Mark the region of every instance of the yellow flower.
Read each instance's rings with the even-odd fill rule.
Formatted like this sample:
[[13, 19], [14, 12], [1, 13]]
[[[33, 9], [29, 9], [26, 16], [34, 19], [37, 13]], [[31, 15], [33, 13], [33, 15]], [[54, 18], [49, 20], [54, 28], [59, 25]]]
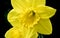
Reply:
[[[8, 14], [8, 17], [7, 17], [8, 20], [11, 24], [13, 26], [13, 28], [16, 27], [17, 29], [24, 30], [25, 29], [25, 31], [28, 31], [31, 28], [35, 29], [34, 31], [38, 32], [38, 33], [45, 34], [45, 35], [48, 35], [52, 33], [52, 25], [49, 19], [50, 17], [52, 17], [55, 13], [56, 12], [56, 9], [53, 8], [45, 5], [46, 4], [46, 0], [11, 0], [11, 4], [12, 4], [13, 8]], [[35, 37], [36, 34], [34, 33], [35, 34], [34, 36], [32, 34], [33, 38], [37, 38]], [[23, 38], [25, 38], [24, 36], [26, 36], [24, 35], [25, 34], [23, 30], [22, 33], [24, 33], [23, 35], [24, 35]], [[9, 36], [8, 34], [9, 34], [8, 32], [6, 34], [7, 34], [6, 36], [8, 35]], [[26, 27], [28, 30], [25, 29]], [[12, 31], [9, 31], [9, 32], [12, 32]], [[17, 33], [16, 35], [18, 35]], [[14, 31], [14, 30], [13, 31]], [[11, 33], [10, 33], [11, 34]], [[32, 33], [33, 34], [33, 33]], [[15, 37], [14, 37], [15, 38]], [[17, 38], [17, 37], [16, 37]], [[22, 38], [22, 37], [21, 38]]]

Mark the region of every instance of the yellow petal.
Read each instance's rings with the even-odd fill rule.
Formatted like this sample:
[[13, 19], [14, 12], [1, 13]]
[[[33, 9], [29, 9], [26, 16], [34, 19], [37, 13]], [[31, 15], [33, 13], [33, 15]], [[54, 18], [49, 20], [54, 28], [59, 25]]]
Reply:
[[48, 35], [52, 33], [52, 27], [51, 23], [49, 19], [40, 19], [39, 23], [36, 25], [35, 24], [35, 28], [37, 31], [38, 32], [42, 34]]
[[40, 5], [45, 5], [46, 0], [26, 0], [26, 4], [25, 2], [26, 7], [30, 7], [34, 8]]
[[8, 30], [5, 34], [5, 38], [23, 38], [23, 35], [18, 29], [12, 28]]
[[24, 27], [24, 33], [25, 31], [24, 35], [25, 33], [25, 38], [37, 38], [38, 36], [38, 34], [34, 28], [30, 28], [26, 29]]
[[22, 0], [17, 0], [19, 1], [15, 0], [11, 0], [11, 3], [13, 7], [15, 10], [15, 11], [19, 12], [27, 10], [26, 9], [26, 7], [24, 5], [26, 4], [22, 4], [25, 2]]
[[40, 5], [45, 5], [46, 4], [46, 0], [33, 0], [32, 6], [35, 8], [36, 7]]
[[21, 30], [22, 26], [21, 24], [23, 23], [21, 23], [19, 18], [18, 20], [19, 17], [17, 17], [21, 14], [19, 13], [17, 13], [13, 8], [8, 14], [7, 18], [8, 20], [11, 24], [13, 26], [18, 28], [18, 26]]
[[15, 8], [18, 12], [20, 8], [21, 9], [24, 9], [32, 7], [32, 6], [35, 7], [39, 5], [45, 5], [45, 1], [47, 0], [17, 0], [19, 1], [15, 0], [11, 0], [11, 3], [14, 9]]
[[36, 33], [34, 34], [33, 35], [31, 38], [38, 38], [38, 34]]
[[40, 5], [42, 6], [39, 6], [35, 9], [38, 14], [39, 12], [40, 17], [44, 19], [52, 17], [54, 15], [56, 11], [57, 10], [51, 7], [47, 6]]

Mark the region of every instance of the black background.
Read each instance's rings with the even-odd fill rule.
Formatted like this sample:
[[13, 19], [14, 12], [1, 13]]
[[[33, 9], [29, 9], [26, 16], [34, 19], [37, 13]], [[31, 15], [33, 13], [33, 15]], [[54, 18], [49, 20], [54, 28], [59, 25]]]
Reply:
[[[7, 30], [12, 27], [8, 21], [7, 20], [7, 16], [8, 12], [12, 9], [11, 2], [10, 0], [0, 0], [0, 38], [4, 38], [4, 35]], [[59, 38], [58, 34], [59, 36], [59, 21], [60, 15], [59, 14], [60, 10], [59, 12], [59, 5], [60, 5], [58, 1], [59, 0], [46, 0], [46, 5], [49, 6], [50, 6], [54, 8], [58, 10], [57, 11], [55, 15], [51, 18], [50, 18], [52, 23], [53, 29], [53, 33], [50, 35], [44, 35], [43, 34], [44, 38]], [[18, 1], [19, 0], [17, 0], [17, 1]]]

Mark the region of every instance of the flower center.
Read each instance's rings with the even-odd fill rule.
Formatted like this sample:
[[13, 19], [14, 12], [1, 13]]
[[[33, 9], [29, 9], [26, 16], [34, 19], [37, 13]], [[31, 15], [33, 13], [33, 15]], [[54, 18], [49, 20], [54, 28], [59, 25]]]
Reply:
[[34, 11], [30, 11], [28, 15], [29, 15], [29, 17], [35, 16], [35, 12]]
[[33, 25], [37, 23], [37, 22], [40, 18], [38, 14], [34, 11], [32, 10], [30, 10], [28, 11], [23, 14], [21, 15], [24, 15], [20, 18], [21, 20], [21, 21], [25, 27], [33, 27]]
[[30, 11], [30, 14], [31, 12], [34, 17], [35, 13], [34, 11]]

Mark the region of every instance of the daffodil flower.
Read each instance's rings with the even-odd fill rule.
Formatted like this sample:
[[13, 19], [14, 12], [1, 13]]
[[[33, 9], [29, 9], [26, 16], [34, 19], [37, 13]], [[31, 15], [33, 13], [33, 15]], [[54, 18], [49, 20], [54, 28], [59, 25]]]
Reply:
[[[55, 13], [56, 12], [56, 9], [53, 8], [45, 5], [46, 4], [46, 0], [11, 0], [11, 4], [12, 4], [13, 8], [8, 14], [7, 18], [9, 22], [10, 22], [14, 29], [11, 29], [7, 31], [6, 36], [8, 38], [10, 37], [10, 38], [13, 38], [14, 37], [14, 38], [38, 38], [36, 37], [38, 35], [36, 34], [37, 32], [41, 34], [48, 35], [52, 33], [52, 25], [50, 21], [49, 18], [51, 18]], [[19, 31], [21, 32], [22, 34], [21, 33], [22, 37], [14, 37], [14, 36], [17, 36], [18, 35], [19, 36], [20, 34]], [[16, 31], [18, 31], [18, 33], [15, 34], [15, 28], [17, 28]], [[31, 32], [32, 31], [32, 33], [31, 36], [29, 36]], [[13, 34], [14, 36], [13, 37], [10, 37]], [[23, 31], [20, 31], [20, 30], [23, 30]], [[26, 33], [28, 34], [27, 36]], [[32, 30], [31, 28], [33, 28]], [[11, 32], [13, 32], [12, 34]], [[33, 32], [35, 32], [34, 34]], [[25, 29], [25, 28], [27, 28]], [[26, 29], [28, 29], [26, 30]], [[15, 27], [15, 28], [14, 27]], [[18, 30], [19, 29], [19, 30]], [[25, 29], [25, 30], [24, 29]], [[31, 30], [30, 30], [31, 29]], [[34, 30], [33, 29], [34, 29]], [[27, 31], [27, 32], [26, 31]], [[26, 32], [26, 33], [25, 32]], [[25, 35], [24, 35], [25, 34]], [[9, 36], [9, 37], [8, 37]], [[32, 37], [33, 36], [33, 37]]]

